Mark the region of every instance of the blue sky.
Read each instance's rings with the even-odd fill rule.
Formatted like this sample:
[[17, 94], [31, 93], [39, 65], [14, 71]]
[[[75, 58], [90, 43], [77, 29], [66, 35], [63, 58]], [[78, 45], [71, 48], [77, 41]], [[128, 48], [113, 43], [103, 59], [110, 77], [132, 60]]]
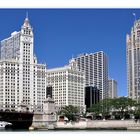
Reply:
[[118, 81], [118, 95], [123, 96], [127, 95], [126, 76], [126, 33], [130, 33], [131, 28], [135, 19], [132, 14], [134, 11], [139, 19], [140, 15], [140, 9], [0, 9], [0, 40], [1, 40], [10, 36], [11, 32], [15, 31], [19, 31], [28, 10], [29, 15], [29, 19], [32, 26], [34, 30], [34, 45], [35, 53], [40, 63], [46, 63], [48, 68], [58, 67], [67, 64], [72, 55], [75, 56], [82, 53], [93, 53], [97, 51], [103, 51], [107, 54], [109, 62], [109, 76], [114, 79]]

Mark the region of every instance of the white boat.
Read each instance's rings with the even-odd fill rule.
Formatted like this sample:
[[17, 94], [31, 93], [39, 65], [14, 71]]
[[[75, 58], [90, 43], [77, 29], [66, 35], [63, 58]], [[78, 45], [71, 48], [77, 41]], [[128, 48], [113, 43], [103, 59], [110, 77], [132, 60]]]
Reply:
[[0, 122], [0, 130], [3, 129], [5, 129], [6, 124], [7, 125], [11, 125], [11, 123], [5, 122]]
[[5, 129], [5, 125], [6, 126], [4, 122], [0, 122], [0, 129]]

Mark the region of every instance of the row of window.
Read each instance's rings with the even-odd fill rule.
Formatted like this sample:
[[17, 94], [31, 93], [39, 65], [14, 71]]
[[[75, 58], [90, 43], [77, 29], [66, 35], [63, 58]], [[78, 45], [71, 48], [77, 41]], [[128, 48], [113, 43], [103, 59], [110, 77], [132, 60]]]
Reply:
[[25, 28], [24, 33], [26, 35], [31, 35], [31, 31], [30, 30], [26, 30]]

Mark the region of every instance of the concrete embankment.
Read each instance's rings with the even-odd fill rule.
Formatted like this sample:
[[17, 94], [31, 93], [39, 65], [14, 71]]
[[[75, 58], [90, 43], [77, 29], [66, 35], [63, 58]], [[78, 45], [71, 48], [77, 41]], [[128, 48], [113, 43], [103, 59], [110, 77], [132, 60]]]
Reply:
[[55, 128], [58, 129], [119, 129], [134, 130], [140, 130], [140, 122], [137, 122], [137, 123], [132, 120], [103, 120], [105, 121], [101, 120], [96, 120], [94, 121], [77, 122], [73, 123], [75, 122], [66, 123], [62, 122], [57, 122]]
[[41, 128], [45, 129], [43, 128], [52, 129], [118, 129], [135, 130], [140, 130], [140, 123], [139, 121], [135, 122], [134, 120], [90, 120], [78, 122], [71, 122], [67, 123], [63, 122], [52, 122], [42, 121], [42, 115], [40, 115], [33, 119], [32, 127], [33, 126], [34, 128], [43, 129]]

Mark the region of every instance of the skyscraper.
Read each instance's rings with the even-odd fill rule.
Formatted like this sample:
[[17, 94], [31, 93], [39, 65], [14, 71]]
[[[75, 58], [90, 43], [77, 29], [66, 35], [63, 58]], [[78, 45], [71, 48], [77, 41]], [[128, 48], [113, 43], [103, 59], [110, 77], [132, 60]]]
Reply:
[[28, 17], [26, 17], [20, 31], [18, 32], [13, 32], [10, 37], [5, 39], [0, 42], [0, 95], [0, 107], [15, 108], [22, 102], [29, 106], [29, 109], [32, 110], [37, 107], [37, 111], [42, 111], [43, 106], [43, 102], [45, 98], [46, 88], [46, 80], [45, 76], [46, 72], [46, 66], [43, 64], [37, 64], [37, 59], [34, 55], [34, 37], [33, 30], [29, 22], [29, 21]]
[[117, 97], [117, 81], [113, 80], [114, 79], [109, 79], [109, 98], [113, 98]]
[[98, 91], [97, 87], [96, 87], [89, 86], [85, 87], [85, 104], [87, 109], [93, 106], [93, 105], [98, 103], [99, 102], [100, 94], [99, 89]]
[[126, 35], [126, 52], [127, 58], [126, 56], [127, 64], [127, 84], [128, 96], [133, 99], [137, 99], [137, 101], [140, 97], [140, 18], [139, 20], [135, 20], [133, 27], [131, 29], [131, 33]]
[[103, 99], [108, 97], [108, 62], [106, 54], [102, 51], [99, 51], [99, 52], [88, 54], [82, 54], [76, 57], [78, 58], [75, 58], [76, 62], [77, 62], [78, 68], [80, 71], [84, 72], [85, 76], [86, 86], [96, 86], [100, 91], [100, 99]]

